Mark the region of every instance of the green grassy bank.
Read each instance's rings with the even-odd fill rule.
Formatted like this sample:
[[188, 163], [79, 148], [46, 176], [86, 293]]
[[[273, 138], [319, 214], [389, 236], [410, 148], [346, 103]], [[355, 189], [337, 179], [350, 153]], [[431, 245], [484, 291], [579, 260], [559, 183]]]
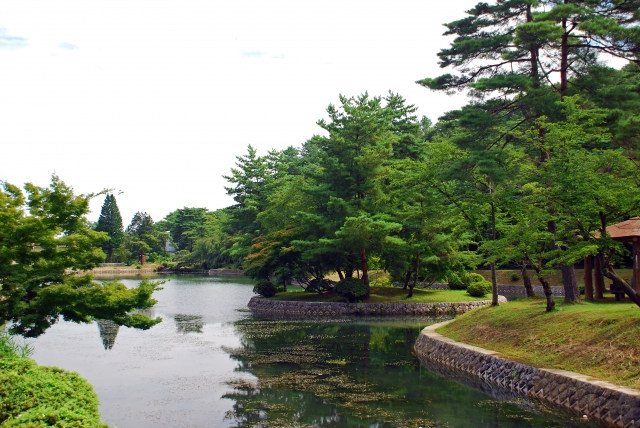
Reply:
[[439, 333], [458, 341], [496, 351], [507, 358], [537, 367], [555, 368], [578, 372], [620, 385], [640, 390], [640, 308], [631, 303], [583, 303], [567, 305], [560, 300], [556, 301], [556, 310], [550, 313], [545, 312], [545, 300], [536, 298], [519, 300], [495, 307], [486, 307], [472, 311], [458, 317], [451, 323], [438, 329]]
[[[396, 302], [413, 303], [454, 302], [486, 300], [492, 298], [488, 295], [482, 298], [477, 298], [469, 296], [465, 290], [446, 290], [414, 289], [413, 297], [406, 298], [408, 291], [398, 287], [371, 287], [370, 292], [370, 297], [363, 302], [368, 303], [391, 303]], [[322, 294], [306, 292], [302, 289], [298, 288], [293, 288], [286, 292], [280, 292], [270, 299], [276, 300], [318, 302], [340, 302], [344, 301], [340, 296], [333, 292], [327, 292]]]
[[100, 420], [97, 397], [90, 384], [76, 373], [69, 372], [53, 367], [40, 367], [31, 359], [16, 354], [16, 347], [8, 336], [0, 336], [0, 426], [5, 427], [46, 427], [50, 426], [63, 427], [107, 427]]

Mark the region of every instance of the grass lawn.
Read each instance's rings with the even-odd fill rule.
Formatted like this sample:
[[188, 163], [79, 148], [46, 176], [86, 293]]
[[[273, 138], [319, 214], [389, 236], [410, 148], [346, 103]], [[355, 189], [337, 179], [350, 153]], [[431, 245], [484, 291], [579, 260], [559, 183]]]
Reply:
[[538, 367], [555, 368], [578, 372], [617, 384], [640, 390], [640, 308], [631, 302], [581, 303], [567, 306], [560, 299], [556, 301], [556, 310], [550, 313], [545, 312], [545, 300], [541, 298], [519, 300], [493, 307], [480, 308], [460, 316], [451, 323], [438, 329], [439, 333], [456, 340], [496, 351], [508, 358]]
[[[475, 298], [468, 295], [465, 290], [438, 290], [414, 289], [413, 297], [407, 298], [408, 290], [404, 290], [399, 287], [371, 287], [371, 294], [366, 303], [383, 303], [387, 302], [420, 303], [472, 301], [492, 299], [489, 294], [483, 298]], [[332, 292], [321, 294], [305, 292], [303, 289], [293, 288], [289, 291], [279, 293], [270, 299], [277, 300], [306, 301], [311, 302], [339, 302], [343, 301], [339, 296]]]

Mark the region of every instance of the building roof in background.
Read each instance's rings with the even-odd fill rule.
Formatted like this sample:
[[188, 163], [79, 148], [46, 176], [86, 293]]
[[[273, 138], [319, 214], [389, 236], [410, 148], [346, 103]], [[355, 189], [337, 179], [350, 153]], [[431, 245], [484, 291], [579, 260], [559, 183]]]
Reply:
[[607, 227], [607, 234], [611, 236], [614, 240], [625, 241], [632, 241], [636, 238], [640, 238], [640, 217], [633, 217], [627, 220]]

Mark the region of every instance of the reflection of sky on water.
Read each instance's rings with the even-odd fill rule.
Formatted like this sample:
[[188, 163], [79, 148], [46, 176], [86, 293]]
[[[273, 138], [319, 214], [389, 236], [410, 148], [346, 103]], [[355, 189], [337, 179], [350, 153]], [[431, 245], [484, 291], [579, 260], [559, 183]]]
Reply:
[[[222, 348], [241, 346], [233, 322], [248, 315], [243, 310], [252, 294], [252, 285], [227, 283], [213, 278], [178, 278], [163, 284], [163, 288], [154, 295], [158, 302], [148, 315], [162, 317], [164, 321], [146, 332], [124, 327], [109, 332], [102, 326], [62, 322], [55, 325], [45, 334], [33, 342], [34, 350], [32, 357], [40, 364], [57, 366], [77, 372], [92, 384], [101, 402], [100, 410], [105, 423], [122, 427], [224, 426], [231, 424], [224, 420], [224, 414], [232, 408], [232, 401], [220, 398], [229, 390], [226, 382], [238, 365]], [[136, 280], [122, 280], [129, 285]]]

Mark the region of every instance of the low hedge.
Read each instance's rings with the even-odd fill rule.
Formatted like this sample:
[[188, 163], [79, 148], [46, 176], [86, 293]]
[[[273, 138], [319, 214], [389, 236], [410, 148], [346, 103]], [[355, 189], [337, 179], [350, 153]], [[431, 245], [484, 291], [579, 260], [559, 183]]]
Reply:
[[91, 385], [77, 374], [53, 367], [40, 367], [34, 361], [27, 358], [9, 355], [5, 347], [0, 354], [0, 426], [8, 427], [108, 427], [100, 422], [99, 403]]

